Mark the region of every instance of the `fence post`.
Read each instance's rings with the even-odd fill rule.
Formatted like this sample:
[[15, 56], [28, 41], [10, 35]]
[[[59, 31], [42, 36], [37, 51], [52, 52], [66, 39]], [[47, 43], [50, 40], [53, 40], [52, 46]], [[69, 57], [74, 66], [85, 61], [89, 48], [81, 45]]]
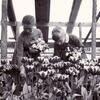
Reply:
[[8, 0], [2, 0], [2, 14], [1, 27], [1, 59], [7, 59], [7, 6]]
[[79, 38], [82, 43], [82, 26], [80, 22], [78, 26], [79, 26]]
[[93, 0], [93, 4], [92, 13], [92, 49], [91, 58], [92, 60], [96, 58], [96, 18], [97, 4], [97, 0]]
[[[15, 45], [15, 47], [18, 40], [19, 34], [19, 30], [20, 26], [19, 22], [16, 22], [16, 36]], [[17, 56], [19, 51], [18, 48], [16, 48], [17, 52], [16, 50], [16, 54]]]
[[16, 22], [16, 42], [18, 40], [19, 34], [20, 23], [18, 22]]

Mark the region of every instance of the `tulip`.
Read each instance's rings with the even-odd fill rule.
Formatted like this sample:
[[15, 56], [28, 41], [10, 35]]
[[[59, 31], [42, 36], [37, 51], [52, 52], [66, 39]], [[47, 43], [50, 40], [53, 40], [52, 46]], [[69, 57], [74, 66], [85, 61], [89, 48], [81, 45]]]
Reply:
[[57, 96], [61, 96], [62, 95], [62, 91], [56, 87], [53, 88], [53, 93]]
[[27, 57], [22, 57], [21, 61], [23, 64], [27, 62], [28, 58], [27, 60]]
[[34, 59], [33, 58], [29, 58], [28, 60], [28, 64], [31, 65], [33, 63]]
[[55, 81], [59, 81], [58, 80], [61, 76], [61, 74], [56, 74], [51, 78]]
[[40, 71], [39, 74], [42, 79], [45, 79], [46, 78], [48, 74], [47, 75], [47, 71]]
[[29, 70], [31, 70], [35, 67], [32, 65], [28, 65], [25, 67]]
[[44, 59], [44, 57], [38, 57], [37, 60], [42, 63]]
[[69, 61], [74, 61], [76, 59], [72, 56], [70, 56]]
[[47, 70], [48, 68], [48, 64], [42, 64], [41, 68], [42, 66], [42, 70]]
[[37, 48], [36, 44], [33, 44], [32, 46], [33, 50], [34, 48], [37, 49]]
[[49, 58], [49, 61], [53, 63], [56, 63], [60, 61], [62, 59], [60, 57], [56, 56]]
[[49, 62], [48, 58], [46, 58], [43, 60], [43, 64], [49, 64]]
[[49, 96], [49, 94], [47, 93], [42, 93], [41, 100], [48, 100]]
[[66, 81], [64, 80], [68, 79], [69, 76], [67, 75], [61, 75], [59, 78], [60, 81]]
[[65, 55], [67, 58], [69, 55], [68, 51]]
[[1, 64], [3, 65], [7, 64], [7, 60], [5, 59], [1, 59]]
[[53, 69], [48, 69], [48, 75], [52, 76], [53, 75], [55, 74], [55, 70]]
[[39, 62], [38, 61], [34, 61], [33, 63], [34, 67], [39, 67]]

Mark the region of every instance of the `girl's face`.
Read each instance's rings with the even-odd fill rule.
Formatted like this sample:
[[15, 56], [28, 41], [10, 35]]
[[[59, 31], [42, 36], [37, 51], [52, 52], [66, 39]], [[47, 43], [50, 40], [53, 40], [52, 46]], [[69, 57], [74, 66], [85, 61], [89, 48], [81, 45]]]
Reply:
[[65, 35], [63, 34], [62, 33], [59, 37], [59, 39], [55, 42], [59, 45], [62, 45], [65, 41]]
[[24, 26], [24, 31], [28, 33], [32, 32], [32, 27], [29, 28], [25, 27]]

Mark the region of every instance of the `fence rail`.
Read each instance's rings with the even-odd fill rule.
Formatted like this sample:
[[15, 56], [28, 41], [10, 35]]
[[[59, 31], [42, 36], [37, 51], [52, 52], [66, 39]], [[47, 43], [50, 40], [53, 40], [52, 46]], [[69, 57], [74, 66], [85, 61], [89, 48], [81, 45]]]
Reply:
[[[82, 28], [83, 27], [89, 27], [93, 24], [90, 22], [85, 22], [73, 23], [69, 22], [71, 23], [67, 22], [51, 22], [47, 23], [35, 23], [34, 26], [44, 26], [42, 27], [47, 26], [49, 27], [54, 26], [63, 26], [61, 27], [66, 26], [69, 24], [73, 24], [72, 25], [74, 24], [74, 27], [79, 27], [81, 23]], [[9, 26], [16, 26], [18, 23], [20, 27], [21, 26], [25, 25], [24, 24], [22, 25], [22, 23], [18, 21], [14, 22], [10, 22], [8, 21], [6, 22], [5, 23]], [[100, 27], [100, 23], [96, 23], [96, 26], [99, 27]], [[3, 23], [2, 19], [0, 22], [1, 25]]]

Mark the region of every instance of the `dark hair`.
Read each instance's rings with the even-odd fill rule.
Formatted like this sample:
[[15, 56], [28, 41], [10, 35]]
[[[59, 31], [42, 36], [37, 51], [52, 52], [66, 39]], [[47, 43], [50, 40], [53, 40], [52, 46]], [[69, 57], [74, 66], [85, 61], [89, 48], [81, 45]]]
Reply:
[[30, 27], [32, 27], [34, 25], [35, 21], [33, 16], [31, 15], [26, 15], [25, 17], [24, 15], [22, 22], [23, 26]]

